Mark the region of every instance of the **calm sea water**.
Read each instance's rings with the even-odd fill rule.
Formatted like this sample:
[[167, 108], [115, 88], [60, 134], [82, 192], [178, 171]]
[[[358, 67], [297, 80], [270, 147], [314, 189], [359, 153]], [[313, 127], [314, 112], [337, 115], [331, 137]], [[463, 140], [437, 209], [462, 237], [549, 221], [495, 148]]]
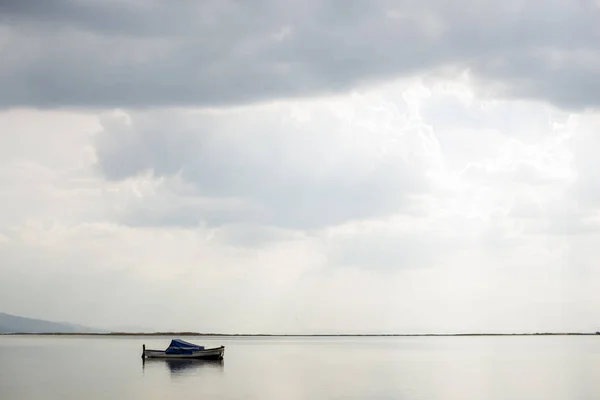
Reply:
[[227, 399], [408, 399], [414, 400], [486, 399], [567, 399], [571, 400], [600, 399], [600, 337], [468, 337], [389, 338], [183, 338], [208, 346], [225, 344], [226, 350], [224, 363], [192, 362], [141, 361], [141, 348], [144, 343], [150, 348], [166, 348], [170, 339], [166, 337], [0, 337], [0, 399], [125, 399], [209, 398], [218, 400]]

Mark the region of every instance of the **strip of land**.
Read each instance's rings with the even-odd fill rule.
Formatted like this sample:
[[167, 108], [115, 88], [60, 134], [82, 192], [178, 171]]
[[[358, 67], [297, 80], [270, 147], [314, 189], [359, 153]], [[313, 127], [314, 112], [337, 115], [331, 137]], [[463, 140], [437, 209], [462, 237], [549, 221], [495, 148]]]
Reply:
[[239, 337], [446, 337], [469, 336], [569, 336], [574, 335], [578, 336], [587, 335], [600, 335], [600, 332], [566, 332], [522, 333], [443, 333], [421, 334], [252, 334], [210, 333], [188, 332], [110, 332], [104, 333], [82, 332], [71, 332], [67, 333], [63, 332], [49, 333], [16, 333], [0, 333], [0, 336], [13, 336], [17, 335], [38, 336], [196, 336]]

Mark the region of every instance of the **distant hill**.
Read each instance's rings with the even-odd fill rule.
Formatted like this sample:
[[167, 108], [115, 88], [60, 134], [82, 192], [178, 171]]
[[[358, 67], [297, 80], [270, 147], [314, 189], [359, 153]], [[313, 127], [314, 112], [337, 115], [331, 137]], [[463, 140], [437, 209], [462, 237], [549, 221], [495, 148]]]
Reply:
[[54, 322], [17, 316], [0, 312], [0, 333], [78, 333], [105, 332], [101, 330], [73, 324], [58, 322]]

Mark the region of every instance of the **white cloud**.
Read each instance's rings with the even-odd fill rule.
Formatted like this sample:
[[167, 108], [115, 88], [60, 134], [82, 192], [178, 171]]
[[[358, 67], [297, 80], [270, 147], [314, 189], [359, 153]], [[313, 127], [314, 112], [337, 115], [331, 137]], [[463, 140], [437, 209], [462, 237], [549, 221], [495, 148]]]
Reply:
[[[172, 219], [152, 216], [153, 210], [137, 216], [138, 223], [184, 224], [188, 221], [218, 223], [229, 220], [298, 228], [317, 228], [331, 224], [342, 223], [349, 219], [361, 219], [381, 216], [410, 206], [411, 195], [428, 191], [424, 169], [429, 162], [428, 139], [419, 125], [381, 101], [356, 94], [350, 101], [337, 99], [289, 104], [276, 104], [213, 112], [172, 111], [160, 113], [130, 113], [131, 124], [122, 119], [103, 121], [104, 127], [97, 140], [99, 165], [109, 179], [131, 178], [150, 171], [159, 178], [180, 179], [194, 193], [185, 201], [169, 201], [168, 207], [173, 207]], [[215, 203], [214, 199], [237, 203], [228, 213]], [[127, 216], [131, 222], [135, 223], [135, 216]]]
[[[218, 110], [167, 109], [108, 113], [9, 111], [0, 114], [0, 304], [3, 311], [101, 326], [141, 325], [161, 329], [236, 332], [374, 332], [597, 330], [598, 305], [594, 293], [600, 279], [595, 263], [599, 210], [594, 194], [597, 115], [560, 111], [541, 103], [482, 99], [466, 79], [449, 83], [423, 81], [399, 82], [336, 98], [282, 102]], [[188, 314], [204, 316], [190, 321]]]

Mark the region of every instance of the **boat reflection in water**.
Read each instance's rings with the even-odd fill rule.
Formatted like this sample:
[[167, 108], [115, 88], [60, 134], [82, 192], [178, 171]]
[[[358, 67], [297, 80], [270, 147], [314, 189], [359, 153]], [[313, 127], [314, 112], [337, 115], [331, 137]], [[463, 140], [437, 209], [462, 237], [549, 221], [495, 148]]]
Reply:
[[147, 365], [154, 367], [162, 364], [168, 368], [172, 377], [194, 374], [195, 373], [202, 369], [208, 369], [214, 371], [223, 371], [224, 367], [224, 360], [206, 360], [184, 359], [143, 359], [142, 364], [144, 371]]

